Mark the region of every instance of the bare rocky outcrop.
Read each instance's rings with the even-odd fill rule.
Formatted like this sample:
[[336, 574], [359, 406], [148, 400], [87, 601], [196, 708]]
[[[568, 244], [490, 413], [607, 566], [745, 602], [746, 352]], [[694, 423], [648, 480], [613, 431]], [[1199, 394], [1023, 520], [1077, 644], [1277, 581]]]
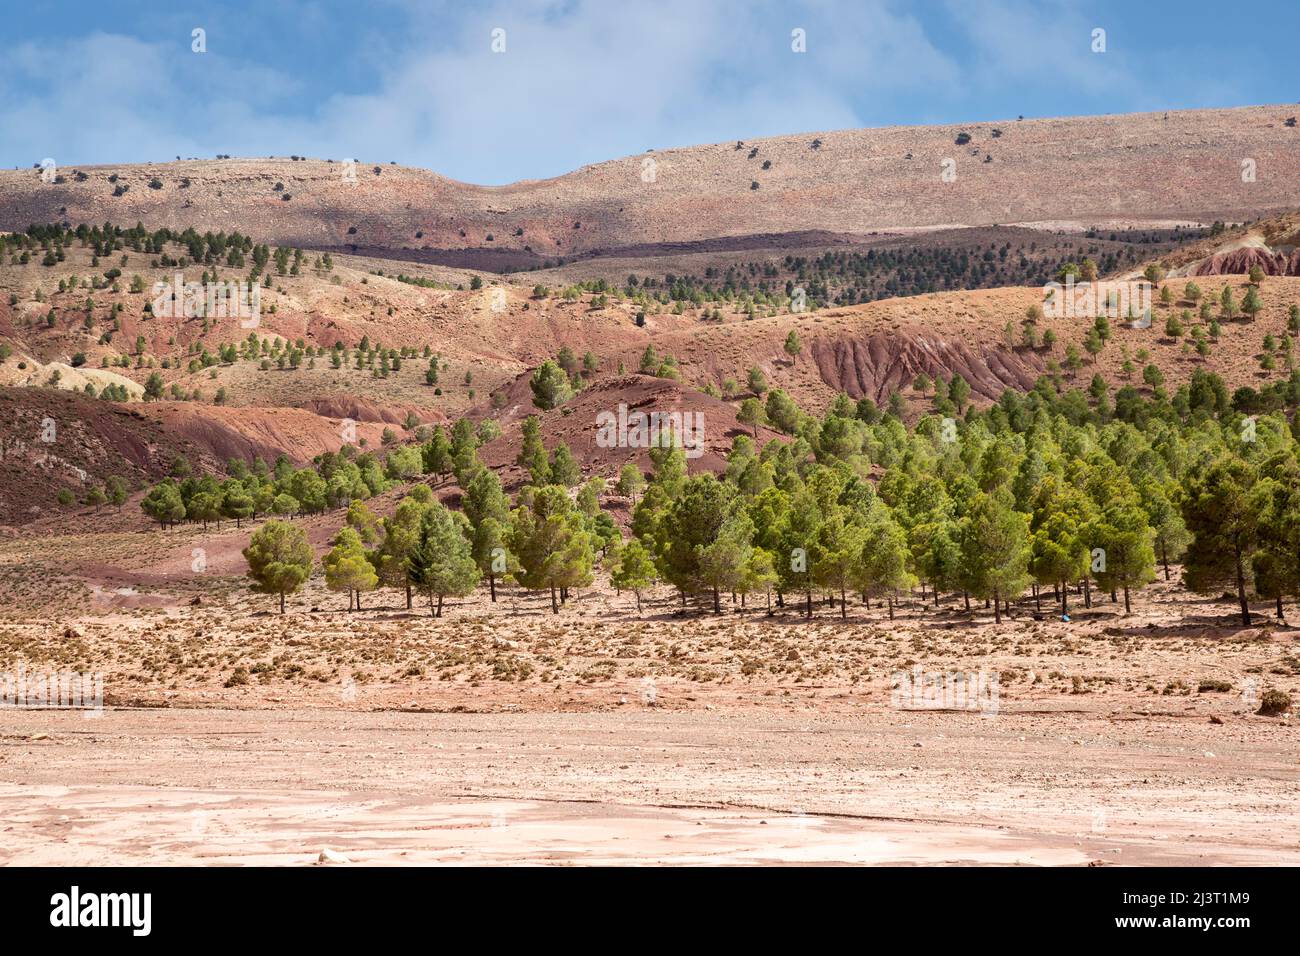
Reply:
[[1031, 387], [1044, 368], [1040, 354], [1032, 350], [986, 349], [974, 348], [962, 339], [951, 339], [913, 331], [880, 331], [861, 337], [840, 337], [815, 340], [810, 347], [810, 354], [822, 380], [829, 386], [854, 398], [868, 397], [880, 404], [894, 391], [906, 391], [921, 372], [928, 377], [962, 375], [975, 395], [994, 401], [1007, 387], [1025, 389]]
[[1248, 274], [1256, 266], [1266, 275], [1277, 276], [1300, 276], [1300, 249], [1287, 252], [1276, 252], [1266, 248], [1251, 247], [1213, 255], [1199, 263], [1191, 270], [1190, 275], [1197, 276]]
[[364, 437], [369, 445], [378, 446], [383, 428], [380, 423], [356, 421], [349, 429], [345, 420], [325, 417], [307, 409], [209, 406], [190, 402], [165, 402], [143, 406], [143, 414], [159, 421], [166, 429], [199, 447], [223, 464], [230, 458], [249, 460], [259, 456], [271, 463], [281, 454], [300, 464], [324, 452], [337, 450]]

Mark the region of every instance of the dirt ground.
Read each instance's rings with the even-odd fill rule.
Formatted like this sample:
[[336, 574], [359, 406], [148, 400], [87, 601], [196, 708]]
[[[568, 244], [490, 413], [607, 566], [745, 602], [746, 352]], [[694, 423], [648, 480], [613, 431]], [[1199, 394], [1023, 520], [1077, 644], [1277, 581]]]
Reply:
[[[312, 864], [327, 846], [355, 863], [848, 863], [1086, 865], [1300, 864], [1300, 741], [1291, 715], [1259, 716], [1257, 700], [1269, 689], [1300, 695], [1296, 630], [1261, 615], [1250, 629], [1233, 622], [1230, 603], [1189, 596], [1174, 579], [1143, 590], [1128, 617], [1103, 594], [1089, 610], [1073, 597], [1073, 622], [1034, 618], [1031, 599], [1003, 624], [947, 595], [938, 610], [915, 595], [891, 622], [885, 609], [849, 600], [847, 620], [820, 602], [810, 624], [795, 609], [681, 613], [668, 590], [652, 593], [640, 618], [631, 595], [598, 587], [578, 593], [557, 617], [545, 597], [506, 588], [494, 607], [485, 594], [451, 603], [440, 620], [393, 590], [371, 594], [357, 614], [314, 580], [280, 617], [271, 598], [250, 594], [233, 571], [243, 532], [209, 536], [204, 570], [189, 569], [194, 536], [117, 533], [0, 542], [0, 583], [15, 600], [0, 618], [0, 672], [84, 671], [104, 676], [104, 713], [0, 709], [0, 864]], [[918, 667], [922, 675], [966, 674], [997, 690], [974, 703], [900, 697]]]
[[310, 864], [328, 847], [355, 863], [708, 864], [802, 863], [1096, 865], [1300, 864], [1295, 739], [1286, 732], [1261, 733], [1244, 718], [1218, 726], [1184, 713], [1139, 718], [1107, 712], [907, 713], [864, 707], [857, 714], [828, 716], [808, 702], [779, 711], [663, 712], [638, 705], [607, 712], [456, 714], [306, 710], [111, 710], [102, 717], [26, 712], [9, 715], [0, 745], [0, 864]]

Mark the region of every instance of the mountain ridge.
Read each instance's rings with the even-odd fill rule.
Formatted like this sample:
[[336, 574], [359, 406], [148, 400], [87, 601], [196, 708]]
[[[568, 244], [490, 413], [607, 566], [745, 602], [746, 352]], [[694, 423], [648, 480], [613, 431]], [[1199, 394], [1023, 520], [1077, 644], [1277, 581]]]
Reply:
[[[422, 168], [357, 162], [353, 184], [342, 161], [307, 159], [194, 159], [163, 163], [60, 166], [56, 182], [42, 182], [39, 169], [0, 170], [0, 229], [19, 230], [40, 222], [142, 222], [152, 228], [242, 231], [262, 241], [300, 246], [405, 250], [499, 249], [545, 261], [633, 246], [815, 231], [856, 234], [882, 230], [931, 230], [954, 226], [1243, 222], [1296, 207], [1293, 170], [1300, 159], [1300, 129], [1288, 125], [1295, 107], [1280, 105], [831, 131], [665, 149], [591, 164], [560, 176], [494, 187], [463, 183]], [[1243, 175], [1243, 161], [1251, 161], [1254, 180]]]

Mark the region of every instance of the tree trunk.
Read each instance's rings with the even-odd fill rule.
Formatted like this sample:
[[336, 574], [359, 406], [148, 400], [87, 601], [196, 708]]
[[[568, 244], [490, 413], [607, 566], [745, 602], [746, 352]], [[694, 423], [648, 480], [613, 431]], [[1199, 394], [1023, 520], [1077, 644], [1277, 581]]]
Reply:
[[[555, 586], [551, 586], [550, 591], [553, 614], [558, 614], [558, 606]], [[684, 601], [684, 594], [683, 596], [683, 603]]]
[[361, 600], [361, 593], [358, 589], [355, 593], [356, 608], [358, 611], [362, 609]]
[[1241, 551], [1238, 546], [1235, 553], [1235, 563], [1237, 587], [1243, 625], [1249, 627], [1251, 623], [1250, 612], [1245, 591], [1245, 584]]
[[436, 617], [441, 617], [443, 606], [443, 595], [440, 593], [438, 597]]
[[813, 605], [812, 598], [812, 591], [810, 587], [806, 594], [806, 611], [805, 618], [811, 620], [813, 611], [812, 610]]
[[634, 591], [636, 597], [638, 617], [640, 617], [642, 612], [641, 597], [638, 589]]
[[840, 602], [841, 606], [841, 615], [842, 619], [846, 619], [846, 603], [845, 590], [842, 586], [840, 594], [841, 600]]
[[1091, 595], [1090, 578], [1086, 576], [1083, 581], [1085, 601], [1085, 609], [1091, 609]]
[[1283, 604], [1280, 589], [1276, 599], [1276, 612], [1278, 620], [1282, 620], [1284, 616]]
[[1036, 612], [1041, 613], [1041, 590], [1036, 582], [1033, 586], [1034, 596], [1036, 608]]
[[892, 591], [887, 595], [889, 615], [889, 619], [892, 621], [894, 620], [894, 606], [892, 598]]
[[285, 613], [285, 593], [281, 591], [279, 597], [280, 609], [280, 613], [283, 614]]
[[406, 606], [407, 610], [412, 610], [412, 589], [409, 580], [406, 583]]
[[1060, 600], [1062, 616], [1068, 616], [1068, 588], [1064, 582], [1058, 587], [1054, 584], [1054, 589], [1058, 591], [1058, 595]]
[[995, 614], [995, 623], [1001, 624], [1000, 598], [996, 588], [995, 587], [993, 598], [993, 606]]
[[1167, 546], [1162, 539], [1161, 546], [1162, 560], [1166, 582], [1170, 580], [1170, 572], [1167, 554]]
[[493, 574], [489, 574], [489, 583], [491, 600], [494, 604], [497, 599], [495, 588], [495, 578]]
[[1123, 587], [1125, 611], [1126, 615], [1131, 612], [1130, 597], [1130, 591], [1126, 583]]
[[720, 597], [718, 587], [713, 587], [713, 596], [714, 614], [720, 614]]
[[965, 604], [965, 610], [968, 614], [971, 611], [970, 604], [969, 592], [964, 590], [963, 592], [963, 596]]

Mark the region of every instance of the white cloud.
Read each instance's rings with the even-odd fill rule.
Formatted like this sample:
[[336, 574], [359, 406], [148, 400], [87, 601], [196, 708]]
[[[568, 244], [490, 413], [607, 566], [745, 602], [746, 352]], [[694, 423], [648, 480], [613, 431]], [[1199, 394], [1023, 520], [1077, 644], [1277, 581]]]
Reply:
[[[881, 3], [821, 4], [787, 16], [776, 2], [674, 0], [627, 6], [593, 2], [560, 5], [528, 0], [430, 16], [429, 9], [412, 4], [412, 25], [401, 53], [392, 51], [374, 91], [318, 93], [311, 81], [238, 61], [218, 35], [210, 35], [207, 55], [121, 35], [97, 34], [48, 45], [23, 44], [8, 58], [36, 94], [19, 103], [15, 89], [0, 88], [0, 121], [32, 159], [54, 154], [72, 163], [157, 159], [222, 152], [247, 155], [294, 153], [418, 164], [472, 181], [557, 175], [579, 165], [654, 148], [859, 125], [854, 99], [889, 96], [913, 83], [954, 83], [955, 68], [929, 44], [919, 23]], [[808, 31], [808, 53], [790, 52], [790, 30], [797, 25]], [[491, 29], [505, 28], [507, 53], [491, 52]]]
[[[383, 89], [373, 95], [338, 97], [322, 109], [320, 130], [334, 142], [385, 143], [390, 152], [472, 177], [474, 169], [529, 169], [535, 177], [558, 174], [583, 163], [679, 145], [858, 125], [856, 98], [889, 95], [913, 83], [955, 83], [956, 69], [927, 41], [918, 22], [875, 2], [840, 8], [825, 5], [784, 17], [778, 4], [669, 0], [652, 5], [581, 4], [557, 13], [553, 4], [495, 5], [460, 22], [451, 52], [413, 51], [387, 74]], [[797, 26], [808, 31], [808, 53], [792, 53], [790, 31]], [[491, 52], [491, 29], [506, 30], [506, 53]]]
[[[25, 164], [53, 155], [61, 164], [155, 160], [183, 156], [297, 154], [421, 165], [457, 178], [485, 183], [557, 175], [583, 164], [666, 147], [895, 122], [925, 122], [937, 117], [978, 119], [1003, 108], [1019, 84], [1032, 93], [1047, 85], [1125, 104], [1158, 100], [1136, 82], [1123, 56], [1090, 54], [1087, 43], [1094, 24], [1109, 28], [1112, 47], [1134, 41], [1064, 4], [1033, 5], [1015, 0], [950, 3], [944, 20], [924, 22], [905, 5], [878, 0], [812, 2], [795, 9], [776, 0], [664, 0], [651, 4], [524, 0], [469, 6], [390, 1], [382, 10], [409, 14], [405, 31], [361, 28], [362, 21], [338, 22], [312, 3], [300, 4], [307, 44], [334, 28], [332, 61], [325, 57], [312, 74], [292, 75], [278, 63], [245, 63], [225, 21], [213, 27], [207, 55], [190, 54], [188, 44], [103, 33], [0, 50], [8, 69], [0, 75], [0, 128], [6, 129], [7, 161]], [[490, 48], [492, 28], [505, 28], [507, 52], [495, 55]], [[790, 30], [807, 30], [807, 53], [790, 51]], [[366, 89], [337, 89], [344, 75], [365, 77]], [[336, 61], [348, 44], [350, 65]], [[371, 70], [350, 69], [362, 57]]]

